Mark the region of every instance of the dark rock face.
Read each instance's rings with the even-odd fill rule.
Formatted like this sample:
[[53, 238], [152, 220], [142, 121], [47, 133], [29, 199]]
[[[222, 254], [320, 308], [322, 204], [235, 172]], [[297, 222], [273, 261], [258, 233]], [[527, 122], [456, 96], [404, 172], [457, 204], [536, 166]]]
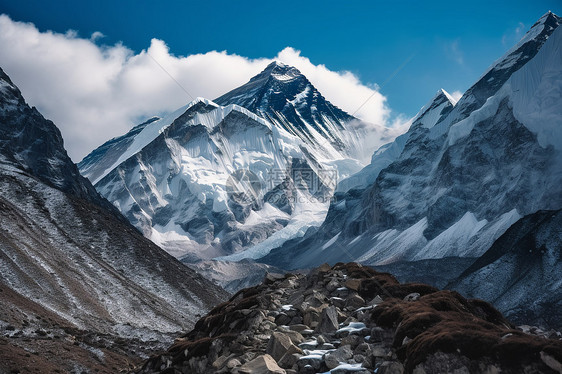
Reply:
[[[493, 372], [512, 373], [530, 372], [555, 373], [562, 360], [562, 334], [552, 333], [552, 339], [516, 329], [491, 305], [481, 300], [466, 299], [456, 292], [444, 291], [422, 284], [401, 284], [390, 274], [378, 272], [354, 263], [347, 264], [339, 263], [334, 266], [324, 265], [305, 275], [288, 274], [283, 277], [275, 276], [267, 277], [263, 284], [240, 291], [227, 302], [218, 306], [198, 322], [192, 331], [180, 339], [165, 353], [148, 360], [138, 373], [248, 373], [249, 368], [258, 367], [262, 370], [270, 363], [268, 371], [259, 372], [306, 373], [435, 373], [448, 372], [453, 365], [458, 372], [485, 373]], [[330, 322], [335, 319], [336, 329], [326, 328], [326, 317]], [[362, 304], [349, 305], [351, 299], [364, 300]]]
[[239, 105], [282, 127], [289, 132], [297, 136], [314, 146], [323, 146], [309, 129], [308, 125], [324, 137], [325, 141], [344, 153], [350, 152], [352, 144], [346, 144], [346, 139], [342, 138], [342, 134], [347, 128], [347, 123], [358, 120], [327, 101], [298, 69], [278, 62], [272, 62], [261, 73], [254, 77], [246, 84], [233, 90], [214, 100], [218, 104], [225, 106], [231, 104]]
[[562, 306], [562, 290], [558, 287], [559, 277], [562, 272], [562, 211], [540, 211], [522, 218], [500, 237], [486, 253], [479, 258], [448, 286], [472, 297], [479, 297], [494, 303], [497, 307], [503, 310], [510, 319], [522, 324], [531, 324], [553, 328], [562, 328], [562, 315], [558, 312]]
[[[29, 107], [22, 96], [19, 90], [0, 67], [0, 162], [8, 163], [33, 175], [48, 185], [61, 190], [73, 196], [92, 202], [116, 213], [118, 212], [100, 196], [86, 178], [82, 177], [76, 166], [69, 158], [63, 144], [63, 140], [59, 130], [52, 122], [46, 119], [34, 108]], [[122, 217], [119, 213], [115, 217]]]

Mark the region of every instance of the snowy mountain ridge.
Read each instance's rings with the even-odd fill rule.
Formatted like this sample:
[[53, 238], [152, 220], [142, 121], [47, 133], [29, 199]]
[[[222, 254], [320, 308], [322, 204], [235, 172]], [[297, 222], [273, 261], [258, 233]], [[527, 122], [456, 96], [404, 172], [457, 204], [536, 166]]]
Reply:
[[[361, 121], [345, 112], [325, 99], [309, 80], [296, 68], [274, 60], [259, 74], [243, 85], [214, 100], [219, 105], [237, 104], [248, 109], [266, 119], [270, 122], [296, 136], [315, 149], [319, 149], [333, 159], [352, 158], [358, 159], [365, 145], [362, 142], [363, 131], [358, 125]], [[382, 139], [391, 137], [390, 131], [382, 126], [368, 125], [377, 128], [378, 137]]]
[[[385, 144], [375, 151], [371, 159], [371, 163], [355, 174], [348, 178], [342, 180], [338, 185], [337, 190], [340, 192], [346, 192], [353, 188], [364, 188], [374, 182], [381, 170], [387, 167], [399, 157], [403, 150], [409, 137], [409, 131], [397, 137], [392, 143]], [[409, 122], [409, 127], [420, 126], [427, 128], [431, 128], [444, 119], [456, 104], [457, 101], [452, 98], [450, 94], [441, 88], [435, 95]]]
[[[224, 256], [229, 260], [261, 257], [286, 240], [303, 235], [308, 228], [320, 225], [324, 219], [337, 178], [347, 178], [363, 166], [348, 155], [348, 150], [357, 149], [358, 138], [348, 138], [352, 132], [347, 122], [357, 120], [329, 103], [296, 68], [275, 62], [244, 85], [213, 101], [199, 98], [169, 115], [135, 127], [128, 133], [101, 146], [79, 163], [81, 172], [95, 183], [97, 190], [108, 199], [137, 227], [148, 237], [174, 255], [187, 261]], [[253, 197], [251, 204], [232, 203], [231, 188], [244, 169], [256, 182], [248, 191]]]
[[[323, 161], [321, 153], [307, 149], [301, 140], [244, 108], [234, 104], [223, 107], [207, 100], [198, 100], [173, 115], [177, 118], [157, 121], [144, 128], [110, 170], [106, 170], [96, 185], [97, 189], [112, 202], [151, 239], [178, 257], [191, 256], [207, 258], [239, 251], [239, 247], [244, 247], [263, 240], [284, 227], [293, 235], [304, 230], [312, 224], [321, 224], [329, 202], [317, 202], [318, 197], [325, 198], [330, 194], [323, 183], [322, 170], [334, 170], [328, 165], [321, 165], [318, 160]], [[247, 170], [260, 181], [255, 191], [257, 200], [243, 206], [233, 203], [229, 196], [229, 182], [236, 170]], [[304, 169], [313, 174], [318, 185], [296, 188], [291, 173]], [[263, 200], [277, 188], [282, 190], [283, 202], [278, 199]], [[305, 218], [297, 214], [304, 210]]]
[[[498, 237], [522, 216], [543, 209], [559, 209], [561, 205], [562, 165], [560, 151], [562, 139], [559, 135], [562, 103], [561, 59], [560, 18], [548, 12], [529, 32], [517, 46], [502, 57], [453, 105], [450, 101], [442, 115], [434, 111], [417, 118], [406, 133], [376, 152], [370, 165], [363, 170], [364, 174], [372, 173], [371, 184], [360, 181], [356, 185], [365, 189], [352, 190], [353, 183], [338, 190], [349, 192], [338, 198], [339, 203], [332, 205], [324, 223], [317, 231], [275, 250], [262, 260], [272, 265], [289, 268], [315, 265], [318, 258], [332, 262], [358, 260], [368, 264], [387, 264], [393, 262], [457, 256], [478, 257], [487, 250]], [[428, 107], [440, 107], [431, 102]]]

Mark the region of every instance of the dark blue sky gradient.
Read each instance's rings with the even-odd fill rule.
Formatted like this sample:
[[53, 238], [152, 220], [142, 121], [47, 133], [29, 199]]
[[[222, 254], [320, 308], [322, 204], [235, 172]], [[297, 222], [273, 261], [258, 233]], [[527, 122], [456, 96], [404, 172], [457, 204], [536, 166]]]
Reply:
[[121, 43], [137, 52], [148, 47], [152, 38], [164, 39], [173, 54], [182, 56], [214, 50], [223, 50], [251, 58], [275, 56], [279, 51], [288, 46], [298, 49], [315, 64], [324, 64], [332, 70], [348, 70], [356, 74], [366, 84], [383, 83], [400, 64], [413, 55], [411, 61], [380, 90], [389, 100], [388, 105], [397, 113], [412, 115], [441, 87], [451, 92], [457, 90], [464, 91], [544, 13], [550, 9], [559, 15], [562, 11], [562, 2], [545, 0], [496, 2], [492, 1], [430, 1], [294, 1], [272, 2], [237, 1], [76, 1], [0, 0], [0, 13], [6, 13], [14, 20], [34, 23], [41, 31], [50, 30], [64, 32], [69, 29], [76, 30], [81, 37], [89, 37], [95, 30], [107, 35], [100, 42], [107, 44]]

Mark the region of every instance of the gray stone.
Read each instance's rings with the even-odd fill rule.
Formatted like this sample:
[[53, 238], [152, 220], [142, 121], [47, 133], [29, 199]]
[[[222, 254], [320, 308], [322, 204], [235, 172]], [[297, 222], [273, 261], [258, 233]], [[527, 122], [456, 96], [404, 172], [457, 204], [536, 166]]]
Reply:
[[326, 333], [335, 332], [339, 327], [338, 321], [337, 310], [334, 306], [331, 306], [323, 309], [321, 317], [319, 322], [314, 332], [322, 333]]
[[324, 362], [329, 369], [332, 369], [340, 365], [340, 363], [345, 363], [349, 359], [353, 358], [353, 352], [349, 346], [343, 346], [332, 352], [326, 354], [324, 358]]
[[377, 374], [404, 374], [404, 367], [401, 363], [394, 361], [384, 361], [379, 367]]
[[360, 344], [364, 342], [364, 338], [358, 335], [352, 334], [354, 335], [349, 335], [341, 339], [341, 345], [343, 346], [347, 345], [351, 346], [352, 349], [354, 349]]
[[265, 354], [266, 355], [261, 355], [250, 361], [240, 367], [238, 372], [241, 374], [286, 374], [285, 370], [279, 367], [275, 360], [269, 355]]
[[301, 349], [295, 346], [288, 335], [280, 332], [274, 332], [269, 340], [266, 350], [266, 353], [270, 355], [277, 361], [281, 359], [285, 354], [290, 353], [288, 354], [297, 353], [302, 353]]
[[291, 353], [287, 352], [278, 362], [279, 366], [286, 369], [291, 368], [293, 367], [302, 356], [301, 354], [297, 353]]
[[359, 355], [368, 356], [371, 354], [372, 350], [370, 345], [366, 343], [361, 343], [354, 349], [354, 353]]
[[331, 293], [332, 292], [336, 290], [338, 288], [340, 288], [340, 284], [337, 280], [333, 279], [326, 285], [326, 290]]
[[357, 294], [354, 294], [349, 296], [346, 300], [346, 307], [347, 307], [353, 310], [360, 308], [365, 306], [365, 300]]
[[236, 367], [241, 366], [241, 362], [237, 359], [235, 357], [227, 362], [226, 366], [228, 369], [232, 369]]
[[302, 324], [293, 324], [289, 326], [289, 329], [295, 331], [299, 332], [299, 333], [303, 331], [304, 330], [309, 329], [309, 326]]
[[381, 304], [383, 301], [382, 297], [378, 295], [370, 301], [368, 305], [371, 306], [375, 306]]
[[[298, 370], [299, 373], [307, 371], [305, 370], [308, 366], [314, 370], [319, 370], [322, 366], [323, 365], [323, 361], [321, 357], [319, 356], [305, 356], [300, 358], [297, 362]], [[315, 373], [315, 371], [311, 372]]]
[[329, 300], [331, 304], [341, 309], [345, 307], [346, 300], [339, 297], [331, 297]]

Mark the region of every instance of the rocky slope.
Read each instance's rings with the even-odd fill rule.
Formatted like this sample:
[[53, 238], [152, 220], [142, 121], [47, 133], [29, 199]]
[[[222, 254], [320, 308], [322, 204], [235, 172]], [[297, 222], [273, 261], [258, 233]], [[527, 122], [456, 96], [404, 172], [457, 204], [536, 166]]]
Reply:
[[562, 307], [562, 291], [560, 275], [562, 271], [562, 211], [540, 211], [521, 219], [503, 234], [488, 251], [463, 272], [460, 277], [447, 286], [472, 297], [479, 297], [491, 302], [513, 320], [522, 323], [556, 327], [562, 330], [562, 315], [558, 312]]
[[422, 284], [401, 284], [389, 273], [381, 273], [354, 263], [331, 266], [324, 265], [305, 275], [288, 274], [284, 276], [268, 275], [261, 285], [243, 290], [199, 320], [192, 331], [175, 342], [168, 351], [147, 361], [137, 373], [237, 373], [244, 374], [271, 373], [373, 373], [384, 374], [417, 373], [539, 373], [558, 373], [562, 367], [562, 334], [553, 331], [546, 333], [536, 329], [516, 329], [490, 304], [479, 300], [465, 298], [453, 291], [444, 291]]
[[[354, 260], [369, 264], [380, 265], [396, 262], [451, 257], [477, 257], [483, 254], [502, 233], [522, 216], [543, 209], [559, 209], [562, 205], [562, 135], [559, 124], [562, 118], [562, 73], [559, 62], [562, 58], [562, 30], [559, 17], [549, 12], [542, 17], [516, 46], [495, 63], [463, 96], [456, 104], [437, 97], [426, 107], [435, 109], [420, 113], [407, 133], [375, 154], [370, 168], [365, 171], [362, 179], [343, 188], [332, 205], [324, 223], [320, 228], [301, 239], [289, 242], [260, 261], [284, 268], [311, 266], [321, 261], [337, 262]], [[446, 103], [440, 111], [439, 102]], [[370, 179], [375, 181], [362, 188]]]
[[[156, 345], [157, 341], [192, 327], [196, 318], [225, 297], [226, 291], [204, 279], [146, 239], [120, 215], [118, 211], [97, 193], [88, 180], [80, 176], [77, 168], [67, 156], [59, 131], [53, 123], [43, 118], [35, 109], [28, 106], [17, 88], [0, 69], [0, 245], [0, 328], [2, 332], [0, 370], [21, 370], [26, 365], [39, 369], [46, 364], [68, 372], [91, 366], [105, 372], [116, 372], [114, 365], [127, 364], [128, 355], [135, 356]], [[128, 351], [122, 346], [131, 343]]]

